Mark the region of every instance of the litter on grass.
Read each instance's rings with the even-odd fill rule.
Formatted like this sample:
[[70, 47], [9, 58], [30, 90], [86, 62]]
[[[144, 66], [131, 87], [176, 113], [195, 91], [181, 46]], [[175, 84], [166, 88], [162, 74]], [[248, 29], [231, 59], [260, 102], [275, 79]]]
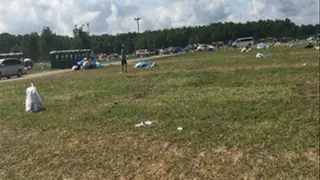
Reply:
[[270, 54], [266, 54], [266, 55], [261, 53], [257, 53], [256, 56], [256, 58], [266, 58], [267, 59], [272, 57], [272, 55]]
[[43, 110], [45, 110], [44, 107], [42, 100], [39, 93], [38, 92], [36, 88], [32, 83], [31, 85], [26, 91], [26, 112], [39, 112]]
[[144, 121], [140, 123], [135, 125], [135, 127], [147, 127], [151, 125], [153, 123], [150, 121]]
[[247, 53], [251, 51], [251, 48], [248, 47], [244, 47], [241, 51], [241, 53]]
[[154, 62], [150, 63], [152, 62], [146, 61], [141, 61], [137, 63], [134, 67], [135, 68], [147, 68], [160, 67], [160, 65]]
[[270, 47], [268, 46], [264, 43], [260, 43], [257, 45], [257, 49], [267, 49]]

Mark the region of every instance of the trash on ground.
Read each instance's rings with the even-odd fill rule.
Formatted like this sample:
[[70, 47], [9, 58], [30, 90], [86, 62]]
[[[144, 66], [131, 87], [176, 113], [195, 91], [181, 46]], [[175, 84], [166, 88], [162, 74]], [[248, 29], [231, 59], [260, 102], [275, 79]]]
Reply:
[[182, 131], [184, 129], [182, 127], [178, 127], [177, 129], [178, 131]]
[[137, 63], [134, 67], [135, 68], [149, 68], [152, 67], [150, 68], [156, 67], [160, 67], [160, 65], [154, 62], [150, 63], [152, 62], [146, 61], [141, 61]]
[[104, 66], [100, 63], [95, 61], [88, 60], [87, 58], [84, 58], [84, 59], [77, 62], [76, 65], [75, 64], [72, 68], [72, 70], [76, 70], [85, 69], [85, 70], [90, 69], [94, 69], [101, 68]]
[[314, 48], [314, 45], [310, 42], [309, 44], [304, 47], [305, 48]]
[[115, 100], [114, 103], [114, 105], [117, 105], [119, 103], [118, 100]]
[[272, 55], [268, 54], [266, 55], [261, 53], [257, 53], [256, 56], [256, 58], [267, 58], [267, 59], [272, 57]]
[[153, 123], [150, 121], [144, 121], [140, 123], [135, 125], [135, 127], [143, 127], [141, 126], [145, 127], [149, 126]]
[[315, 46], [316, 51], [317, 50], [320, 50], [320, 46]]
[[260, 43], [257, 45], [257, 49], [268, 49], [269, 47], [264, 43]]
[[33, 66], [33, 61], [29, 58], [25, 58], [23, 61], [25, 68], [25, 70], [31, 70]]
[[281, 43], [279, 42], [277, 42], [273, 45], [278, 47], [281, 46]]
[[303, 66], [306, 66], [307, 64], [308, 63], [303, 63]]
[[78, 65], [74, 65], [72, 68], [72, 70], [76, 70], [80, 69]]
[[32, 83], [31, 85], [26, 91], [26, 112], [41, 112], [39, 111], [45, 110], [43, 104], [42, 100], [36, 88]]
[[251, 50], [252, 49], [247, 46], [245, 47], [241, 50], [241, 53], [247, 53], [251, 51]]
[[290, 44], [289, 47], [291, 48], [299, 46], [298, 45], [294, 43], [295, 44]]

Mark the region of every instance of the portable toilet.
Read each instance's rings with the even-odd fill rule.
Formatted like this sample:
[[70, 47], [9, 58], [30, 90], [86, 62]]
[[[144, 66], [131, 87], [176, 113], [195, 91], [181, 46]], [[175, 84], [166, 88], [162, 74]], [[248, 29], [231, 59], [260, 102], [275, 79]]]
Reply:
[[54, 69], [65, 69], [72, 68], [72, 66], [76, 64], [78, 60], [79, 61], [81, 60], [85, 57], [90, 55], [91, 51], [90, 49], [76, 49], [74, 50], [68, 50], [56, 51], [52, 51], [50, 52], [50, 56], [51, 68]]
[[60, 57], [60, 52], [58, 51], [52, 51], [48, 54], [50, 54], [50, 58], [51, 66], [52, 69], [61, 69], [60, 64], [59, 64], [61, 60]]

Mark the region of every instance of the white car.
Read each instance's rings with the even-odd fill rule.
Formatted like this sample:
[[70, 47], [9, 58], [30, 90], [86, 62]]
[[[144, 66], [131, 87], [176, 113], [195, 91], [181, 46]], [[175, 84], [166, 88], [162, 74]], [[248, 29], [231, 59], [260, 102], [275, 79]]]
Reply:
[[201, 52], [206, 51], [214, 51], [215, 49], [215, 47], [210, 45], [204, 44], [202, 44], [198, 46], [196, 50], [197, 51]]
[[16, 58], [3, 58], [5, 59], [0, 59], [0, 79], [1, 81], [2, 77], [7, 77], [8, 80], [11, 76], [15, 76], [20, 77], [25, 73], [24, 68], [25, 68], [23, 63], [22, 63], [20, 59]]
[[146, 57], [150, 56], [150, 55], [147, 49], [141, 49], [136, 51], [136, 56], [139, 57]]
[[254, 43], [254, 38], [252, 37], [242, 37], [244, 38], [239, 38], [235, 40], [232, 44], [233, 47], [247, 47], [245, 46], [251, 47]]

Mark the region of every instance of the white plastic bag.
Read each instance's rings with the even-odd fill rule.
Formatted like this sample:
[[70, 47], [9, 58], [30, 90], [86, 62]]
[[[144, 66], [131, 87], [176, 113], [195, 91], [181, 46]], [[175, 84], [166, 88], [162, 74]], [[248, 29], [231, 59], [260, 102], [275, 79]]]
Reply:
[[38, 92], [37, 91], [36, 87], [33, 86], [33, 84], [31, 84], [31, 87], [27, 88], [26, 93], [26, 111], [29, 112], [38, 112], [44, 110], [44, 108], [42, 100]]
[[135, 127], [142, 127], [142, 126], [146, 127], [151, 125], [153, 123], [150, 121], [144, 121], [140, 123], [135, 125]]
[[272, 57], [272, 55], [270, 54], [266, 54], [266, 55], [261, 53], [257, 53], [256, 56], [256, 58], [267, 58], [268, 59]]
[[251, 51], [251, 48], [248, 48], [248, 50], [245, 46], [241, 51], [241, 53], [247, 53]]
[[265, 55], [261, 53], [257, 53], [256, 56], [256, 58], [265, 58]]

